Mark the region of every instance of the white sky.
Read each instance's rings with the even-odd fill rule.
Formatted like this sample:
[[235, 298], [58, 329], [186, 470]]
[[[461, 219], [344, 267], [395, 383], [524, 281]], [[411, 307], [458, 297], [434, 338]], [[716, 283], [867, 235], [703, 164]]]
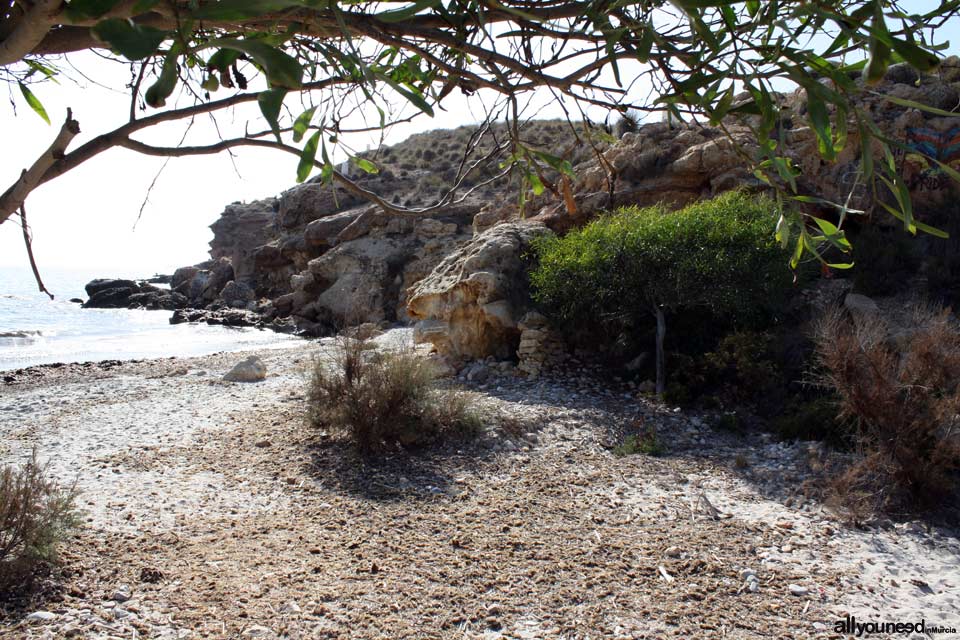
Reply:
[[[170, 272], [173, 268], [205, 260], [212, 233], [207, 229], [229, 202], [248, 201], [276, 195], [295, 184], [297, 157], [267, 149], [236, 148], [236, 170], [226, 154], [171, 159], [160, 176], [138, 224], [137, 215], [151, 182], [165, 161], [115, 147], [35, 190], [27, 200], [27, 214], [33, 230], [35, 255], [40, 266], [123, 268], [124, 272]], [[72, 55], [70, 59], [96, 82], [61, 80], [60, 85], [40, 84], [31, 87], [44, 105], [53, 124], [49, 126], [25, 105], [16, 87], [10, 87], [16, 114], [10, 100], [0, 103], [0, 118], [5, 149], [0, 158], [0, 190], [10, 184], [52, 141], [70, 106], [82, 130], [71, 146], [71, 150], [93, 137], [123, 124], [128, 119], [130, 94], [100, 86], [122, 87], [130, 81], [126, 66], [106, 62], [90, 53]], [[464, 100], [451, 95], [433, 119], [424, 116], [390, 130], [388, 142], [396, 143], [417, 132], [437, 128], [450, 128], [477, 121]], [[25, 266], [26, 258], [20, 228], [13, 220], [0, 226], [0, 266]], [[256, 105], [246, 105], [219, 117], [225, 138], [242, 133], [244, 122], [252, 121], [251, 131], [265, 128]], [[183, 123], [173, 123], [159, 130], [134, 134], [136, 139], [168, 146], [176, 145], [184, 131]], [[187, 143], [215, 142], [213, 126], [207, 118], [197, 118]], [[355, 136], [352, 144], [359, 152], [374, 142], [369, 136]], [[213, 97], [226, 97], [230, 93], [222, 90]]]
[[[149, 274], [170, 272], [177, 267], [200, 262], [208, 257], [209, 227], [228, 203], [274, 196], [295, 184], [296, 157], [275, 150], [236, 149], [238, 176], [227, 154], [171, 159], [152, 192], [142, 217], [134, 228], [140, 206], [150, 184], [165, 160], [115, 148], [38, 188], [27, 200], [28, 215], [34, 234], [34, 252], [41, 267], [102, 268], [104, 277], [116, 272]], [[11, 99], [0, 102], [0, 129], [4, 146], [0, 159], [0, 192], [51, 143], [70, 106], [83, 131], [71, 148], [128, 120], [129, 94], [122, 88], [130, 81], [128, 66], [103, 61], [90, 52], [70, 56], [71, 62], [92, 77], [93, 83], [72, 74], [81, 84], [62, 79], [60, 85], [39, 84], [32, 87], [45, 106], [53, 124], [49, 126], [25, 105], [15, 86], [8, 87]], [[433, 119], [423, 116], [389, 131], [386, 143], [396, 143], [416, 132], [473, 123], [480, 118], [471, 114], [471, 105], [455, 91]], [[0, 225], [0, 266], [26, 266], [26, 258], [19, 226], [12, 220]], [[255, 105], [220, 117], [232, 138], [247, 120], [255, 122], [261, 117]], [[174, 124], [151, 135], [137, 134], [136, 139], [168, 146], [176, 145], [183, 133], [183, 124]], [[195, 144], [216, 140], [208, 120], [198, 119], [187, 142]], [[952, 41], [949, 53], [959, 52], [960, 29], [954, 22], [937, 35]], [[540, 117], [561, 117], [558, 107], [541, 110]], [[936, 0], [917, 0], [917, 12], [936, 4]], [[351, 143], [358, 152], [369, 146], [367, 141], [356, 139]], [[592, 111], [591, 118], [602, 120], [605, 113]], [[250, 131], [263, 129], [262, 121], [250, 126]], [[215, 97], [230, 95], [222, 89]], [[646, 89], [634, 87], [638, 96]]]

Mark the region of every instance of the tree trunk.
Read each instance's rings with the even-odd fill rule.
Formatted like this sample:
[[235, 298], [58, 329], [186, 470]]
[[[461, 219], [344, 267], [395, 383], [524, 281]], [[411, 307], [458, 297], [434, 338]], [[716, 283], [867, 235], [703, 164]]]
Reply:
[[655, 306], [654, 310], [657, 322], [656, 343], [656, 392], [658, 396], [663, 394], [665, 389], [665, 370], [664, 339], [666, 331], [666, 325], [665, 314], [660, 306]]

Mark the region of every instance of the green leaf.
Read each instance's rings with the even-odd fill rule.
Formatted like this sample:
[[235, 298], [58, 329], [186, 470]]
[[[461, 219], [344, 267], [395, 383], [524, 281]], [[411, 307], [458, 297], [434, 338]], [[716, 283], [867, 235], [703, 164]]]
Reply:
[[419, 0], [406, 7], [375, 14], [371, 17], [381, 21], [391, 23], [404, 21], [410, 19], [420, 12], [426, 9], [431, 9], [441, 4], [441, 0]]
[[240, 51], [225, 49], [220, 49], [211, 55], [207, 62], [207, 68], [211, 70], [215, 70], [223, 72], [229, 70], [232, 64], [236, 62], [241, 55]]
[[534, 150], [529, 150], [532, 155], [546, 163], [550, 167], [572, 178], [575, 177], [571, 163], [569, 161], [542, 151]]
[[294, 142], [299, 142], [303, 137], [308, 129], [313, 116], [316, 110], [316, 107], [312, 107], [301, 114], [296, 120], [293, 126], [293, 138]]
[[364, 158], [358, 156], [353, 158], [353, 161], [356, 166], [365, 172], [369, 174], [375, 174], [379, 173], [379, 168], [375, 164]]
[[201, 83], [201, 87], [205, 90], [209, 92], [214, 92], [218, 90], [220, 85], [219, 81], [214, 75], [210, 75]]
[[278, 142], [281, 142], [279, 126], [279, 116], [283, 102], [288, 90], [284, 88], [277, 88], [261, 92], [258, 96], [257, 101], [261, 111], [267, 121], [270, 125]]
[[208, 41], [207, 46], [219, 47], [239, 51], [250, 56], [264, 69], [268, 80], [271, 84], [290, 89], [299, 89], [302, 85], [303, 69], [296, 59], [282, 51], [260, 40], [252, 39], [245, 39], [219, 38]]
[[801, 235], [797, 239], [796, 246], [790, 261], [790, 265], [791, 269], [796, 269], [803, 255], [804, 249], [804, 234], [801, 230]]
[[157, 80], [152, 86], [147, 89], [144, 98], [147, 104], [154, 108], [158, 108], [162, 107], [166, 104], [166, 100], [172, 93], [176, 85], [177, 79], [177, 60], [180, 50], [179, 46], [174, 46], [168, 53], [166, 57], [160, 74]]
[[808, 101], [808, 115], [817, 137], [819, 154], [826, 160], [833, 160], [836, 154], [834, 150], [831, 124], [829, 116], [829, 112], [825, 103], [816, 92], [807, 91]]
[[200, 20], [222, 20], [227, 21], [244, 20], [287, 9], [293, 7], [301, 7], [307, 4], [299, 0], [219, 0], [218, 2], [204, 5], [192, 12], [193, 17]]
[[107, 44], [114, 50], [130, 60], [140, 60], [154, 54], [160, 45], [168, 36], [167, 32], [152, 27], [135, 24], [129, 20], [116, 18], [111, 18], [99, 22], [91, 31], [96, 38]]
[[895, 52], [901, 56], [905, 61], [918, 70], [922, 72], [930, 72], [938, 66], [940, 61], [938, 57], [918, 46], [912, 42], [892, 38], [892, 46]]
[[848, 263], [824, 263], [829, 267], [836, 269], [844, 270], [853, 268], [855, 264], [853, 261]]
[[653, 24], [650, 22], [643, 26], [636, 46], [635, 53], [639, 62], [646, 63], [649, 61], [652, 49], [654, 43], [655, 31]]
[[791, 232], [791, 223], [782, 213], [777, 221], [775, 237], [783, 249], [788, 248]]
[[948, 117], [960, 117], [960, 112], [953, 112], [947, 111], [933, 107], [914, 101], [884, 94], [877, 94], [898, 105], [923, 111], [936, 115]]
[[545, 188], [540, 178], [537, 174], [533, 172], [529, 172], [527, 177], [531, 185], [532, 190], [534, 194], [539, 196], [544, 192]]
[[24, 83], [18, 82], [19, 87], [28, 105], [49, 125], [50, 121], [48, 114], [40, 101]]
[[334, 169], [331, 163], [328, 162], [323, 165], [321, 172], [321, 179], [323, 183], [328, 185], [332, 183], [333, 179]]
[[848, 251], [852, 249], [851, 245], [845, 236], [845, 233], [839, 229], [829, 221], [815, 217], [811, 218], [823, 232], [826, 239], [832, 244], [843, 251]]
[[421, 93], [416, 91], [405, 88], [388, 76], [380, 72], [375, 72], [375, 76], [385, 82], [390, 86], [398, 93], [404, 97], [422, 111], [431, 117], [435, 116], [432, 108], [424, 98]]
[[301, 183], [308, 178], [314, 166], [315, 159], [321, 135], [321, 131], [316, 131], [308, 140], [301, 153], [300, 159], [297, 170], [297, 182]]
[[120, 0], [71, 0], [66, 8], [67, 16], [75, 20], [80, 20], [84, 18], [98, 18], [111, 10], [118, 4]]

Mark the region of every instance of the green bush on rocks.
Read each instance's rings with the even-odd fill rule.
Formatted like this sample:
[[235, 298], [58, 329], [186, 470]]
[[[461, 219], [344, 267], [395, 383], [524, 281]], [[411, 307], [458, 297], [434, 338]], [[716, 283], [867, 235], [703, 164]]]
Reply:
[[654, 318], [657, 324], [657, 391], [663, 393], [665, 380], [663, 348], [667, 315], [686, 319], [721, 317], [732, 327], [750, 326], [772, 318], [782, 307], [793, 281], [786, 252], [774, 239], [777, 206], [772, 200], [736, 191], [669, 213], [662, 207], [620, 209], [562, 237], [544, 237], [534, 246], [540, 262], [531, 275], [535, 298], [552, 319], [572, 332], [588, 333], [607, 341], [649, 325]]

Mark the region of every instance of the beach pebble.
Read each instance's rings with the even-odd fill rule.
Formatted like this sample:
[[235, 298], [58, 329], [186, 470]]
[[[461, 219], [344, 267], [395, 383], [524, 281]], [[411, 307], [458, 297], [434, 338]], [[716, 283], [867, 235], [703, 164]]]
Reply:
[[671, 546], [666, 549], [664, 553], [668, 557], [676, 558], [680, 556], [682, 552], [679, 546]]
[[244, 631], [241, 635], [245, 638], [272, 638], [276, 637], [276, 633], [272, 630], [263, 626], [251, 626]]
[[256, 356], [250, 356], [235, 365], [228, 373], [224, 375], [223, 380], [233, 382], [256, 382], [264, 380], [267, 372], [266, 367], [262, 361]]
[[131, 596], [129, 587], [122, 585], [116, 589], [109, 599], [119, 603], [125, 602], [129, 600]]
[[790, 593], [795, 596], [804, 596], [808, 594], [809, 590], [805, 587], [795, 584], [791, 584], [787, 587]]
[[39, 610], [41, 611], [36, 611], [26, 616], [25, 620], [29, 622], [46, 622], [54, 620], [57, 617], [55, 613]]

